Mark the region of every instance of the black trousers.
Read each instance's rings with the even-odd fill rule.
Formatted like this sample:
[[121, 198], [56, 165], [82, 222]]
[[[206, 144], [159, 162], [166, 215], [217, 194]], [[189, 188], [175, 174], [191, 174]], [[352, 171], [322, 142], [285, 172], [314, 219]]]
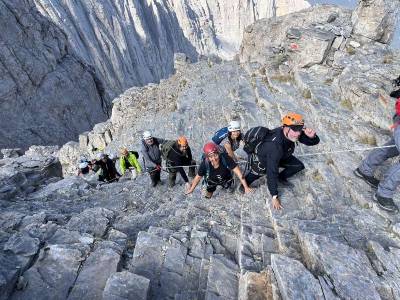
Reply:
[[[279, 173], [279, 179], [281, 179], [285, 180], [297, 173], [301, 171], [305, 168], [303, 163], [298, 159], [294, 156], [292, 155], [285, 159], [282, 159], [279, 163], [279, 167], [280, 167], [284, 169]], [[261, 177], [266, 174], [256, 174], [250, 171], [245, 177], [245, 179], [248, 185], [249, 185], [253, 182]]]
[[[174, 185], [176, 180], [176, 176], [178, 171], [178, 168], [173, 168], [167, 161], [167, 167], [169, 168], [168, 173], [169, 171], [169, 181], [170, 185]], [[196, 162], [197, 161], [193, 160], [186, 166], [189, 166], [189, 169], [188, 176], [192, 178], [195, 177], [196, 173]]]
[[147, 168], [147, 170], [149, 173], [152, 183], [153, 186], [157, 185], [157, 183], [161, 181], [160, 178], [161, 170], [157, 170], [156, 168]]
[[234, 181], [232, 176], [223, 181], [218, 183], [214, 182], [211, 180], [205, 180], [205, 183], [207, 192], [214, 192], [219, 184], [222, 188], [227, 189], [231, 187]]

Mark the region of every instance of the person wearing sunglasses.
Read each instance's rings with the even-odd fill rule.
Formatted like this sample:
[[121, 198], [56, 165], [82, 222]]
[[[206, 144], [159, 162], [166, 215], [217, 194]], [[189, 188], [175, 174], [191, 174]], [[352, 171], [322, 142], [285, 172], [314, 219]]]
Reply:
[[205, 198], [211, 198], [217, 187], [221, 185], [224, 189], [233, 188], [233, 179], [232, 172], [235, 173], [244, 187], [245, 193], [249, 193], [252, 191], [248, 186], [236, 162], [229, 156], [225, 152], [221, 152], [216, 144], [212, 142], [209, 142], [203, 147], [204, 157], [199, 167], [198, 172], [186, 194], [192, 193], [203, 177], [206, 190]]
[[187, 138], [184, 136], [180, 136], [175, 142], [172, 146], [168, 152], [166, 163], [167, 168], [169, 173], [169, 187], [175, 186], [176, 178], [178, 171], [188, 188], [189, 184], [189, 180], [183, 167], [181, 166], [189, 166], [189, 177], [195, 177], [195, 168], [196, 162], [192, 159], [192, 155], [191, 150], [188, 144]]
[[[274, 209], [279, 209], [283, 208], [280, 200], [278, 196], [278, 181], [281, 185], [289, 187], [293, 186], [287, 179], [304, 169], [304, 164], [297, 158], [293, 155], [296, 143], [301, 143], [310, 146], [317, 145], [320, 140], [313, 129], [304, 127], [304, 120], [301, 114], [293, 113], [289, 113], [282, 118], [282, 126], [272, 130], [261, 144], [257, 147], [257, 151], [251, 155], [249, 162], [250, 169], [245, 178], [246, 181], [249, 185], [256, 180], [265, 175], [267, 176], [267, 183], [268, 189], [272, 197], [272, 204]], [[284, 168], [280, 173], [279, 168]], [[243, 186], [239, 189], [243, 190]]]

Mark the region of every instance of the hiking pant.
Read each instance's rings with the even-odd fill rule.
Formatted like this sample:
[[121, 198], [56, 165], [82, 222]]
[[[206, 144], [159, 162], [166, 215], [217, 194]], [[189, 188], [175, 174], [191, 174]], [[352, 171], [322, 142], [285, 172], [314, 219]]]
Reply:
[[[176, 177], [178, 170], [178, 168], [173, 168], [167, 161], [167, 165], [169, 172], [169, 184], [170, 186], [174, 186], [176, 181]], [[188, 163], [189, 168], [189, 172], [188, 176], [193, 178], [196, 174], [196, 161], [194, 160], [193, 159], [189, 165]]]
[[222, 182], [216, 183], [210, 180], [205, 180], [205, 184], [207, 192], [211, 192], [211, 193], [215, 192], [216, 189], [218, 185], [222, 186], [222, 188], [227, 189], [231, 187], [234, 182], [233, 176], [232, 178], [228, 179], [227, 180]]
[[[279, 163], [279, 167], [284, 168], [279, 174], [279, 178], [285, 180], [297, 173], [301, 171], [305, 168], [303, 163], [298, 159], [294, 156], [292, 155], [285, 159], [281, 159]], [[265, 175], [266, 174], [260, 174], [255, 171], [251, 170], [253, 169], [252, 167], [250, 171], [245, 177], [245, 179], [248, 185], [249, 185], [256, 180]]]
[[157, 170], [156, 168], [147, 168], [147, 170], [149, 173], [152, 183], [153, 186], [156, 186], [158, 182], [162, 181], [160, 179], [161, 170]]
[[[374, 173], [377, 167], [381, 165], [385, 161], [390, 158], [394, 157], [399, 156], [400, 140], [400, 125], [395, 129], [393, 137], [384, 145], [387, 146], [395, 145], [396, 147], [385, 148], [375, 149], [364, 159], [358, 169], [364, 174], [368, 176], [374, 176]], [[400, 183], [400, 162], [396, 161], [390, 168], [386, 173], [384, 177], [384, 180], [380, 181], [377, 192], [378, 195], [384, 197], [388, 198], [392, 198], [396, 190]]]

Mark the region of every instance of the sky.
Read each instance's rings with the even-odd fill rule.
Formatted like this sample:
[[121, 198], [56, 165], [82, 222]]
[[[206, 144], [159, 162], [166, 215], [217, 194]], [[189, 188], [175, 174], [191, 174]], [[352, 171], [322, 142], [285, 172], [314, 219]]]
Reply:
[[[358, 1], [356, 0], [308, 0], [308, 1], [311, 5], [320, 4], [334, 4], [343, 6], [348, 8], [352, 8], [352, 10], [356, 6]], [[398, 19], [398, 21], [397, 28], [392, 42], [392, 46], [395, 48], [400, 48], [400, 23]]]

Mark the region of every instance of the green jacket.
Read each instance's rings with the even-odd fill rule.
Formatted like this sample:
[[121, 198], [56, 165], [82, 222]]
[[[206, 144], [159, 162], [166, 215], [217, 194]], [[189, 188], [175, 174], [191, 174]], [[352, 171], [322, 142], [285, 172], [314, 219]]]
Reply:
[[127, 168], [127, 162], [129, 163], [130, 167], [134, 167], [137, 171], [139, 174], [141, 171], [141, 167], [136, 158], [134, 154], [130, 153], [129, 153], [127, 157], [120, 157], [120, 165], [121, 173], [124, 174]]

